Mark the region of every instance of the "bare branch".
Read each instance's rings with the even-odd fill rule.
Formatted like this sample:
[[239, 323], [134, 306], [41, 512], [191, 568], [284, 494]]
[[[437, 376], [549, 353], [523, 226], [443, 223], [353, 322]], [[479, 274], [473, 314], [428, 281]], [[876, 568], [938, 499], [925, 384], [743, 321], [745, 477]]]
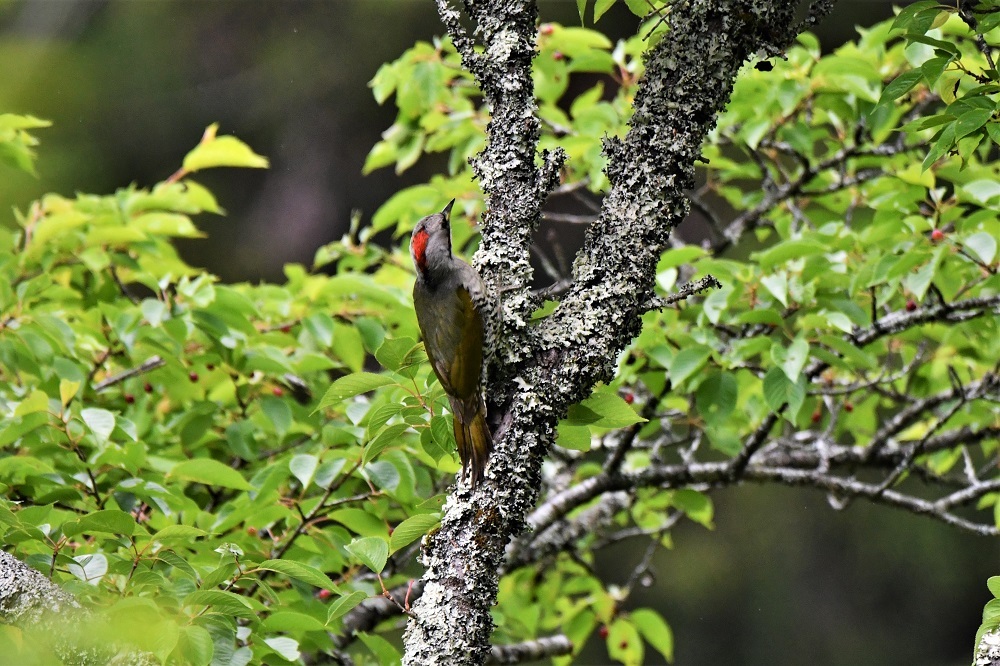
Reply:
[[491, 664], [516, 664], [528, 661], [540, 661], [548, 658], [570, 654], [574, 648], [571, 642], [565, 635], [554, 635], [520, 643], [507, 645], [496, 645], [492, 647], [486, 663]]
[[339, 648], [343, 648], [350, 644], [357, 633], [371, 631], [380, 623], [388, 618], [397, 616], [401, 614], [400, 608], [407, 602], [411, 604], [423, 595], [424, 583], [421, 579], [389, 589], [389, 596], [374, 596], [366, 599], [344, 616], [342, 633], [333, 637], [335, 645]]
[[655, 297], [649, 300], [644, 306], [649, 310], [657, 309], [661, 310], [665, 307], [676, 304], [692, 296], [711, 289], [719, 289], [723, 286], [715, 277], [708, 275], [694, 282], [686, 283], [679, 288], [677, 292], [666, 297]]
[[164, 360], [159, 356], [152, 356], [137, 367], [129, 369], [111, 376], [103, 380], [94, 386], [94, 390], [98, 392], [131, 378], [161, 367], [165, 364]]
[[563, 213], [545, 212], [543, 215], [543, 220], [551, 222], [555, 222], [586, 225], [592, 223], [598, 219], [598, 215], [580, 215]]
[[876, 453], [886, 446], [892, 436], [900, 432], [917, 421], [928, 411], [942, 404], [951, 400], [971, 401], [988, 394], [996, 394], [1000, 389], [1000, 375], [987, 374], [981, 381], [971, 383], [965, 387], [955, 387], [949, 390], [914, 401], [906, 407], [895, 414], [873, 435], [870, 443], [866, 446], [862, 457], [862, 461], [867, 461]]
[[436, 0], [439, 16], [459, 54], [466, 69], [472, 72], [480, 68], [479, 55], [475, 53], [474, 44], [461, 22], [461, 13], [451, 7], [449, 0]]

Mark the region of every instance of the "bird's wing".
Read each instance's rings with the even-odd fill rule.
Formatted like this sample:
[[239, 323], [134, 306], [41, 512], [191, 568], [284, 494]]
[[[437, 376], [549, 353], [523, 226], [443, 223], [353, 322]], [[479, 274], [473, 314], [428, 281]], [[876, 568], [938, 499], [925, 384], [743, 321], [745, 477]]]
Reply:
[[465, 400], [475, 396], [477, 403], [479, 398], [483, 355], [483, 325], [482, 318], [473, 301], [469, 291], [463, 287], [458, 287], [456, 291], [458, 305], [456, 314], [457, 328], [461, 329], [461, 333], [457, 340], [456, 354], [451, 360], [446, 372], [452, 389], [450, 392], [457, 398]]
[[414, 299], [421, 329], [424, 335], [425, 349], [433, 369], [443, 387], [447, 393], [463, 402], [469, 401], [474, 395], [478, 401], [482, 361], [483, 327], [481, 318], [468, 290], [462, 286], [442, 290], [433, 296], [418, 286], [414, 291]]
[[494, 293], [488, 289], [478, 273], [472, 266], [463, 261], [460, 269], [463, 273], [465, 284], [469, 285], [469, 295], [475, 309], [480, 315], [479, 319], [482, 329], [482, 352], [480, 385], [485, 385], [486, 379], [487, 366], [490, 361], [495, 345], [500, 322], [500, 316], [499, 301]]

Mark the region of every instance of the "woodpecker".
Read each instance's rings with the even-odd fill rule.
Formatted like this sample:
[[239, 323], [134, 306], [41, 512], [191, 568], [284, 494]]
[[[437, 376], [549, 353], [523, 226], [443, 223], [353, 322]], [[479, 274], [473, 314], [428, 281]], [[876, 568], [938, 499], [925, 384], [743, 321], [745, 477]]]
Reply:
[[418, 222], [412, 234], [410, 248], [416, 271], [413, 299], [418, 323], [431, 365], [449, 400], [454, 419], [453, 426], [459, 455], [463, 466], [462, 481], [470, 471], [473, 490], [483, 479], [485, 467], [492, 449], [492, 436], [486, 420], [486, 409], [482, 393], [483, 373], [490, 347], [490, 323], [487, 289], [475, 269], [452, 253], [450, 215], [454, 199], [441, 212], [425, 217]]

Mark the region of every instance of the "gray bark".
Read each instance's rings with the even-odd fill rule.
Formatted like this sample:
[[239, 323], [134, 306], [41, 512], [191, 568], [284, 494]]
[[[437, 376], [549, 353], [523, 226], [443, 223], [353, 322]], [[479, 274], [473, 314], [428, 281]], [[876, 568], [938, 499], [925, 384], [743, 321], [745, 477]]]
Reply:
[[[25, 630], [25, 649], [33, 650], [33, 640], [45, 640], [62, 663], [84, 666], [113, 664], [117, 666], [145, 666], [160, 662], [150, 655], [132, 650], [119, 650], [114, 645], [94, 645], [78, 627], [92, 617], [73, 597], [43, 575], [8, 553], [0, 551], [0, 623], [19, 627]], [[15, 655], [5, 654], [3, 663], [14, 663]]]
[[686, 0], [671, 4], [670, 30], [646, 55], [646, 73], [635, 98], [635, 113], [626, 137], [604, 141], [611, 188], [575, 262], [572, 284], [554, 313], [536, 325], [528, 324], [536, 304], [530, 293], [529, 248], [545, 198], [555, 184], [562, 155], [541, 155], [542, 166], [536, 166], [538, 130], [529, 67], [534, 50], [537, 10], [530, 0], [465, 0], [482, 51], [473, 51], [473, 40], [445, 0], [438, 0], [440, 14], [469, 70], [476, 76], [492, 112], [487, 147], [473, 164], [488, 203], [476, 263], [487, 285], [502, 293], [503, 319], [491, 370], [490, 400], [500, 426], [486, 481], [475, 494], [462, 485], [448, 500], [440, 529], [426, 540], [423, 553], [425, 590], [412, 610], [406, 633], [404, 664], [483, 664], [489, 653], [493, 626], [489, 611], [495, 600], [507, 543], [522, 531], [539, 495], [541, 458], [554, 440], [556, 423], [571, 405], [587, 396], [597, 382], [611, 379], [617, 357], [640, 330], [640, 318], [653, 299], [654, 269], [674, 227], [687, 215], [689, 205], [684, 191], [693, 185], [694, 167], [704, 139], [727, 102], [739, 68], [752, 53], [777, 53], [803, 26], [794, 24], [795, 4], [755, 0]]
[[81, 608], [74, 598], [37, 571], [26, 565], [8, 553], [0, 551], [0, 619], [4, 624], [23, 625], [38, 624], [48, 614], [60, 616], [68, 613], [79, 613]]

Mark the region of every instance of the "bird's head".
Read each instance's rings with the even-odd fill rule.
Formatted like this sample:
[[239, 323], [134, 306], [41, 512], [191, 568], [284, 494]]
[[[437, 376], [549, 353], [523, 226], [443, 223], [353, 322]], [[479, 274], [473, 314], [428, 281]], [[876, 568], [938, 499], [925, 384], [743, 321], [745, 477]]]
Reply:
[[413, 261], [420, 277], [424, 278], [440, 269], [447, 267], [451, 261], [452, 255], [450, 221], [450, 213], [455, 200], [452, 200], [442, 211], [425, 217], [418, 222], [412, 233], [410, 248]]

